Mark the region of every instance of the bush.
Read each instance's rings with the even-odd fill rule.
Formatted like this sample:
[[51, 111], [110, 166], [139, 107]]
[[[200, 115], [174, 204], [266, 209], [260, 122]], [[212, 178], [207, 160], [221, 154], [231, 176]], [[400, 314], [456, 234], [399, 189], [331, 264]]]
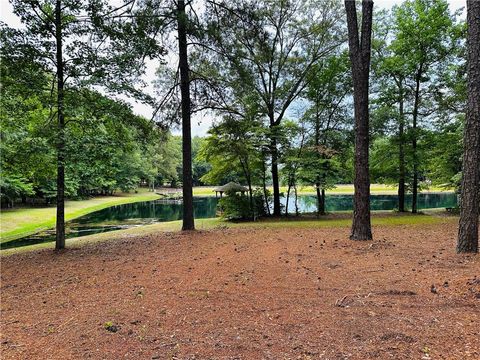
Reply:
[[[267, 189], [265, 194], [267, 198], [265, 202], [265, 200], [264, 193], [262, 188], [258, 188], [253, 191], [254, 208], [256, 217], [260, 217], [264, 216], [268, 214], [267, 206], [270, 206], [272, 202], [272, 197], [270, 191]], [[268, 202], [268, 205], [265, 203]]]
[[222, 214], [222, 218], [229, 220], [238, 220], [252, 218], [252, 215], [250, 207], [249, 197], [246, 195], [242, 195], [235, 193], [230, 193], [220, 199], [218, 203], [218, 208]]
[[243, 220], [254, 219], [266, 215], [266, 207], [262, 190], [258, 189], [253, 192], [253, 210], [251, 207], [249, 195], [236, 193], [226, 193], [226, 196], [220, 199], [217, 206], [219, 210], [222, 214], [222, 218], [229, 220]]

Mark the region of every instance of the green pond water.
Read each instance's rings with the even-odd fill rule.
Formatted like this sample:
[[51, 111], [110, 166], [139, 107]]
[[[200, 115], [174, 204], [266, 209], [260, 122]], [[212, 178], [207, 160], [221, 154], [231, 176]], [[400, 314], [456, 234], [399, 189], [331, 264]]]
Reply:
[[[71, 221], [67, 223], [67, 238], [79, 237], [92, 234], [140, 226], [153, 223], [178, 220], [182, 218], [182, 201], [168, 200], [155, 200], [151, 201], [119, 205], [97, 211]], [[456, 193], [430, 193], [418, 195], [418, 209], [455, 207], [457, 203]], [[54, 241], [56, 236], [53, 229], [2, 244], [0, 249], [4, 249], [35, 244]], [[214, 197], [195, 197], [194, 202], [194, 212], [195, 218], [211, 218], [216, 216], [216, 207], [218, 199]], [[328, 212], [352, 210], [353, 195], [326, 195], [326, 208]], [[396, 195], [371, 195], [371, 210], [392, 210], [398, 207], [398, 199]], [[311, 213], [317, 210], [316, 197], [312, 195], [299, 195], [298, 200], [298, 205], [301, 213]], [[294, 199], [290, 198], [288, 209], [291, 214], [295, 211]], [[411, 197], [406, 196], [407, 207], [411, 205]], [[285, 197], [281, 203], [285, 206]]]

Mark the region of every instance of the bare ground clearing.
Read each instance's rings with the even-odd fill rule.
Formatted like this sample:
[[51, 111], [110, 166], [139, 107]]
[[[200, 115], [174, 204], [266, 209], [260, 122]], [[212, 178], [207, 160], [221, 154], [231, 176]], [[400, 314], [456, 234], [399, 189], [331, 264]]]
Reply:
[[355, 242], [348, 240], [349, 228], [310, 228], [222, 229], [184, 233], [164, 233], [87, 245], [60, 253], [45, 250], [3, 257], [1, 276], [1, 345], [2, 359], [347, 359], [480, 359], [480, 260], [478, 256], [460, 256], [453, 253], [457, 227], [455, 222], [446, 221], [439, 224], [419, 225], [375, 226], [373, 242]]

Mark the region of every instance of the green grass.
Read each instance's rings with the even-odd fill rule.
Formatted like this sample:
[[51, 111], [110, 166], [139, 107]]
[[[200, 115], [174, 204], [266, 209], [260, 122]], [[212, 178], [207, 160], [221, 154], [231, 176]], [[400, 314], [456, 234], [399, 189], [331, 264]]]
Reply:
[[[0, 213], [0, 242], [3, 243], [36, 233], [37, 232], [55, 227], [56, 215], [56, 209], [53, 205], [52, 207], [32, 208], [20, 208], [4, 210]], [[120, 194], [113, 196], [96, 197], [88, 200], [68, 201], [65, 204], [66, 221], [71, 220], [87, 214], [96, 211], [113, 206], [123, 204], [157, 199], [159, 196], [144, 189], [140, 189], [138, 193], [126, 194]]]
[[[387, 194], [395, 194], [399, 191], [396, 185], [371, 184], [370, 190], [372, 194], [378, 194], [376, 195]], [[352, 184], [339, 184], [332, 189], [327, 191], [327, 194], [333, 195], [334, 194], [353, 194], [354, 188]], [[216, 194], [213, 190], [214, 187], [206, 186], [208, 187], [196, 187], [192, 190], [195, 196], [213, 196]], [[298, 188], [299, 194], [314, 194], [317, 192], [313, 186], [302, 186]], [[422, 192], [445, 192], [452, 191], [452, 189], [447, 189], [443, 187], [432, 186]], [[279, 191], [286, 193], [287, 191], [287, 187], [281, 187]], [[271, 187], [269, 191], [272, 191]]]
[[212, 186], [207, 186], [203, 187], [194, 187], [193, 190], [193, 195], [196, 196], [215, 196], [215, 192], [213, 190], [214, 187]]
[[[351, 225], [351, 216], [348, 212], [342, 214], [330, 215], [320, 219], [306, 218], [284, 218], [266, 219], [256, 222], [244, 222], [232, 223], [218, 218], [200, 219], [196, 219], [196, 230], [206, 230], [226, 228], [240, 228], [253, 229], [276, 228], [333, 228], [344, 227], [349, 228]], [[171, 221], [127, 229], [91, 235], [79, 238], [67, 239], [66, 247], [79, 247], [88, 244], [119, 239], [144, 236], [161, 232], [175, 232], [181, 230], [181, 221]], [[388, 226], [411, 225], [409, 226], [439, 224], [448, 221], [457, 221], [457, 217], [446, 217], [435, 215], [436, 211], [429, 211], [429, 214], [397, 214], [382, 212], [374, 212], [372, 216], [372, 226]], [[36, 250], [43, 249], [53, 249], [55, 243], [51, 242], [28, 246], [4, 250], [0, 252], [2, 256]]]

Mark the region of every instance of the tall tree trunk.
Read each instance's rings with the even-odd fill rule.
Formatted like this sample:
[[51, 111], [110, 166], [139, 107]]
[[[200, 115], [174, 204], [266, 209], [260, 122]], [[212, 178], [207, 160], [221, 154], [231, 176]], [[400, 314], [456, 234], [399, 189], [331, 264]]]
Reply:
[[240, 162], [242, 166], [243, 173], [247, 182], [248, 191], [249, 195], [249, 204], [250, 212], [252, 220], [255, 220], [255, 212], [253, 198], [253, 191], [252, 187], [251, 174], [248, 163], [248, 156], [247, 159], [243, 160], [240, 157]]
[[315, 185], [316, 189], [317, 205], [317, 214], [318, 218], [322, 213], [321, 204], [322, 203], [321, 194], [320, 184], [317, 180], [317, 182]]
[[372, 240], [370, 216], [370, 186], [368, 156], [369, 150], [369, 73], [371, 49], [372, 16], [373, 10], [373, 1], [369, 0], [362, 0], [362, 16], [361, 39], [359, 39], [355, 0], [346, 0], [345, 5], [347, 17], [350, 59], [351, 60], [354, 89], [355, 133], [355, 152], [354, 205], [352, 229], [350, 239], [355, 240]]
[[271, 214], [270, 208], [268, 200], [268, 193], [266, 183], [266, 157], [264, 153], [263, 156], [263, 161], [261, 162], [262, 166], [262, 183], [264, 199], [267, 214], [270, 216]]
[[320, 184], [318, 181], [316, 184], [317, 208], [317, 215], [325, 215], [325, 190], [320, 188]]
[[404, 142], [405, 138], [404, 131], [405, 126], [404, 109], [403, 89], [400, 81], [399, 86], [399, 117], [400, 115], [399, 124], [399, 175], [398, 192], [398, 196], [399, 212], [405, 212], [405, 180], [406, 176], [405, 163], [405, 146]]
[[412, 141], [413, 163], [413, 171], [412, 194], [412, 213], [417, 213], [418, 182], [418, 156], [417, 149], [418, 133], [417, 131], [418, 111], [420, 103], [420, 83], [422, 74], [422, 70], [423, 66], [421, 64], [416, 76], [416, 86], [415, 90], [413, 111], [412, 132]]
[[[316, 150], [315, 154], [317, 158], [318, 163], [322, 163], [319, 166], [323, 167], [322, 157], [320, 154], [320, 147], [319, 149], [320, 141], [320, 116], [318, 106], [318, 102], [316, 102], [315, 130], [315, 134], [314, 138]], [[325, 215], [324, 199], [322, 198], [322, 194], [324, 190], [320, 188], [321, 183], [320, 178], [320, 174], [317, 173], [316, 180], [317, 206], [317, 215]], [[326, 141], [325, 134], [323, 142], [325, 146]], [[317, 94], [317, 100], [318, 98], [318, 92]]]
[[285, 208], [285, 216], [288, 217], [289, 206], [289, 202], [291, 189], [291, 184], [289, 179], [289, 181], [287, 191], [286, 201]]
[[325, 189], [322, 189], [321, 192], [321, 196], [320, 211], [322, 215], [325, 215], [326, 213], [326, 206], [325, 204], [326, 200], [325, 193]]
[[183, 221], [182, 230], [194, 230], [193, 195], [192, 164], [191, 141], [191, 112], [190, 91], [189, 72], [187, 46], [186, 30], [187, 18], [185, 11], [185, 4], [184, 0], [178, 0], [177, 5], [177, 17], [178, 31], [179, 53], [180, 85], [181, 91], [182, 125], [182, 144], [183, 166]]
[[277, 144], [276, 133], [275, 129], [276, 125], [271, 125], [270, 129], [272, 130], [272, 137], [270, 147], [272, 164], [271, 165], [272, 180], [273, 192], [273, 216], [281, 216], [280, 193], [279, 181], [278, 162], [278, 153]]
[[295, 197], [294, 202], [295, 208], [295, 212], [296, 216], [299, 216], [298, 198], [298, 191], [296, 183], [296, 180], [293, 185], [294, 189], [294, 193]]
[[250, 180], [248, 183], [249, 195], [249, 199], [250, 211], [252, 219], [253, 220], [255, 221], [256, 217], [254, 204], [253, 199], [253, 191]]
[[467, 39], [468, 53], [467, 66], [468, 90], [467, 111], [464, 136], [463, 174], [461, 188], [461, 204], [457, 248], [457, 253], [478, 253], [479, 233], [480, 191], [480, 2], [476, 0], [467, 0]]
[[65, 188], [65, 132], [64, 109], [64, 68], [62, 48], [62, 8], [61, 0], [57, 0], [55, 10], [55, 25], [56, 49], [57, 83], [57, 125], [58, 129], [57, 142], [57, 194], [56, 229], [56, 243], [55, 247], [57, 250], [65, 248], [65, 198], [64, 194]]

